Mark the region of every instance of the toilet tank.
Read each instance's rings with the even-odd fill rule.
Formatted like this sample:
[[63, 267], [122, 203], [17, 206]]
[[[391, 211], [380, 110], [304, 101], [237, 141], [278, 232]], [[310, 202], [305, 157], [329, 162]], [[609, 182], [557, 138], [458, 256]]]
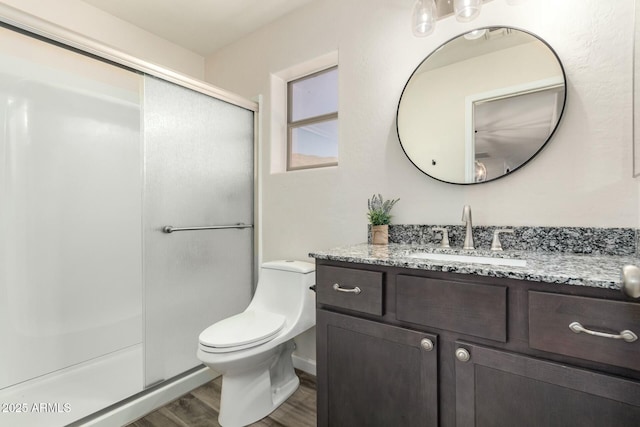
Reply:
[[309, 289], [315, 282], [315, 265], [307, 262], [282, 260], [263, 263], [260, 270], [256, 291], [248, 309], [261, 310], [283, 314], [287, 319], [288, 325], [295, 325], [297, 329], [305, 330], [315, 324], [315, 293]]

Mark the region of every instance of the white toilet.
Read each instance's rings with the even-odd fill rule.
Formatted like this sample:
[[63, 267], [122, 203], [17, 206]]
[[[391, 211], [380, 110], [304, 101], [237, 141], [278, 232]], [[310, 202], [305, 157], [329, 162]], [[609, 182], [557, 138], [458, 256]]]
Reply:
[[245, 311], [220, 321], [209, 327], [200, 334], [197, 356], [205, 364], [222, 375], [222, 394], [218, 421], [224, 427], [245, 426], [267, 416], [289, 397], [298, 388], [299, 380], [294, 371], [291, 354], [295, 348], [293, 338], [315, 325], [315, 294], [310, 288], [315, 282], [315, 264], [298, 261], [273, 261], [262, 264], [254, 297]]

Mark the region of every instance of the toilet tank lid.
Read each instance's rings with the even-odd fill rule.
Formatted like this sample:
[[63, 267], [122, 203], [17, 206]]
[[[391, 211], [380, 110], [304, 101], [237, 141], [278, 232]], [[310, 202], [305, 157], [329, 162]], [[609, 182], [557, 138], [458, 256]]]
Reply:
[[315, 271], [315, 264], [307, 262], [292, 260], [277, 260], [263, 263], [261, 268], [269, 269], [287, 271], [301, 273], [305, 274], [310, 273]]

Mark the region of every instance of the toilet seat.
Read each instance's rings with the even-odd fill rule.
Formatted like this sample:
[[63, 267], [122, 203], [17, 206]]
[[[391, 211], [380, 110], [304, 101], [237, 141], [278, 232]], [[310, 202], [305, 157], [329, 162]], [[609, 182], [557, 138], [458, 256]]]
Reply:
[[222, 353], [242, 350], [260, 345], [273, 339], [282, 329], [285, 323], [285, 316], [275, 313], [248, 310], [220, 321], [206, 329], [200, 334], [199, 339], [202, 351], [213, 353]]

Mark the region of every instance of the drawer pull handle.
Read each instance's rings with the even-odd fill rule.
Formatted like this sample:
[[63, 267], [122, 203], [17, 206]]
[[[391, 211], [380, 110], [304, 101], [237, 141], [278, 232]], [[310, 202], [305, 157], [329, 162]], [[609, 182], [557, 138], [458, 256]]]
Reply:
[[336, 282], [333, 286], [334, 291], [350, 293], [359, 294], [361, 293], [361, 289], [358, 287], [350, 288], [352, 289], [343, 288], [337, 283]]
[[578, 333], [585, 333], [596, 336], [605, 338], [616, 339], [621, 339], [627, 342], [633, 342], [638, 339], [637, 335], [633, 332], [629, 330], [625, 330], [621, 331], [618, 335], [608, 333], [593, 331], [585, 328], [578, 322], [573, 322], [568, 326], [573, 332]]

